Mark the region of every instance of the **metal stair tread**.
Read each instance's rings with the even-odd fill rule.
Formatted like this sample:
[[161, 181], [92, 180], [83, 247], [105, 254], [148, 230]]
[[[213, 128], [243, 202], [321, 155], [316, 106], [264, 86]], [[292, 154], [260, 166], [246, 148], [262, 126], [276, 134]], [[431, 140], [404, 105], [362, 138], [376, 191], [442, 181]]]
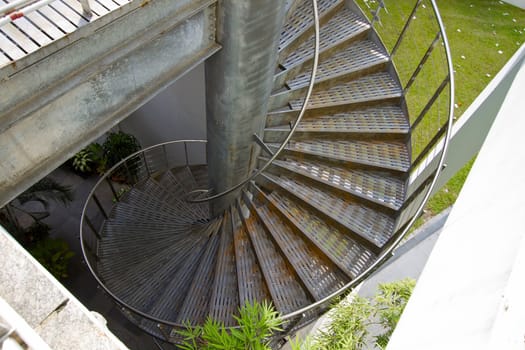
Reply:
[[210, 317], [216, 320], [219, 320], [227, 326], [234, 326], [236, 322], [233, 316], [237, 314], [240, 306], [239, 301], [238, 287], [234, 244], [230, 213], [228, 209], [223, 215], [223, 224], [220, 230], [221, 239], [219, 247], [218, 257], [216, 265], [214, 281], [212, 294], [210, 300]]
[[[402, 90], [398, 83], [386, 72], [381, 72], [368, 75], [345, 83], [341, 83], [326, 90], [314, 90], [310, 98], [307, 109], [327, 107], [357, 103], [385, 100], [395, 98], [400, 98], [402, 95]], [[304, 98], [290, 100], [289, 104], [291, 110], [300, 110], [303, 104]]]
[[[175, 249], [174, 245], [187, 238], [186, 235], [175, 235], [171, 234], [163, 238], [152, 241], [151, 238], [146, 246], [148, 242], [134, 241], [135, 246], [126, 245], [124, 246], [110, 247], [106, 244], [101, 244], [100, 248], [100, 260], [97, 265], [101, 274], [104, 279], [109, 278], [118, 278], [127, 270], [143, 262], [155, 260], [158, 255], [163, 254], [171, 254], [171, 252], [165, 252]], [[114, 250], [122, 247], [122, 250]], [[116, 255], [120, 258], [115, 259]], [[124, 244], [119, 241], [120, 245]]]
[[282, 252], [283, 252], [315, 299], [319, 300], [336, 291], [345, 285], [348, 279], [332, 262], [325, 258], [320, 257], [316, 251], [307, 245], [303, 238], [288, 227], [274, 214], [264, 206], [255, 209], [257, 214], [272, 236]]
[[175, 321], [178, 323], [188, 322], [194, 326], [204, 321], [208, 314], [209, 308], [209, 301], [211, 294], [211, 287], [213, 283], [213, 275], [220, 239], [220, 235], [212, 235], [209, 240], [205, 251], [192, 281], [190, 287]]
[[267, 235], [259, 222], [253, 216], [249, 218], [244, 218], [244, 223], [251, 241], [264, 277], [276, 309], [282, 314], [286, 314], [306, 306], [310, 304], [311, 302], [300, 283], [296, 280], [294, 273], [290, 269], [270, 238]]
[[[144, 207], [150, 210], [157, 211], [171, 215], [180, 219], [180, 209], [177, 208], [166, 202], [162, 201], [158, 198], [154, 196], [150, 193], [145, 192], [142, 190], [134, 187], [123, 196], [120, 201], [123, 202], [140, 207]], [[186, 220], [187, 222], [192, 221], [190, 220]]]
[[125, 221], [116, 221], [112, 219], [107, 219], [103, 227], [103, 235], [108, 235], [109, 231], [112, 235], [125, 234], [129, 232], [150, 233], [154, 233], [158, 231], [171, 230], [183, 229], [188, 228], [190, 224], [183, 222], [174, 221], [170, 222], [136, 222], [130, 225]]
[[333, 194], [303, 182], [283, 176], [277, 176], [269, 174], [264, 174], [265, 177], [285, 190], [295, 197], [311, 206], [314, 210], [320, 212], [334, 220], [376, 247], [380, 248], [386, 243], [393, 233], [395, 220], [390, 216], [373, 209], [347, 199], [343, 199]]
[[[284, 149], [290, 151], [341, 161], [404, 172], [408, 171], [410, 164], [410, 158], [408, 148], [405, 143], [396, 141], [360, 141], [338, 140], [310, 139], [311, 140], [290, 141]], [[275, 149], [279, 147], [279, 144], [269, 143], [268, 147]]]
[[[312, 133], [316, 132], [325, 133], [369, 133], [376, 134], [385, 133], [408, 134], [410, 131], [408, 121], [400, 107], [392, 105], [387, 105], [383, 106], [369, 107], [346, 112], [303, 118], [295, 133], [305, 132]], [[290, 124], [284, 125], [275, 125], [266, 127], [265, 132], [272, 132], [276, 131], [290, 133]]]
[[152, 196], [158, 198], [158, 200], [167, 204], [173, 208], [186, 215], [191, 212], [191, 221], [197, 220], [203, 216], [199, 207], [196, 206], [183, 200], [184, 196], [180, 195], [180, 190], [175, 193], [175, 189], [182, 189], [184, 192], [184, 186], [180, 184], [177, 186], [165, 187], [155, 180], [151, 179], [151, 178], [141, 184], [140, 189]]
[[[343, 8], [334, 15], [326, 24], [321, 26], [320, 30], [319, 47], [319, 51], [322, 52], [334, 46], [370, 29], [370, 25], [349, 9]], [[314, 34], [302, 43], [292, 52], [285, 57], [279, 57], [278, 61], [283, 68], [288, 69], [313, 57], [313, 51], [315, 39]]]
[[[199, 189], [199, 187], [193, 175], [189, 166], [186, 166], [181, 169], [174, 171], [173, 174], [179, 183], [181, 184], [184, 191], [187, 194], [194, 190]], [[204, 218], [209, 218], [209, 209], [207, 203], [203, 203], [199, 204], [191, 204], [193, 209], [194, 207], [197, 214], [198, 213]]]
[[[316, 78], [316, 83], [322, 81], [332, 79], [351, 72], [355, 72], [390, 61], [388, 55], [376, 44], [370, 40], [363, 40], [357, 42], [342, 50], [334, 54], [329, 58], [320, 61], [317, 71]], [[307, 87], [309, 83], [311, 74], [310, 67], [298, 75], [286, 81], [286, 85], [291, 89], [297, 89]]]
[[[150, 279], [154, 277], [159, 270], [165, 268], [171, 260], [175, 259], [177, 261], [191, 250], [191, 248], [196, 242], [196, 238], [187, 236], [176, 245], [172, 245], [170, 250], [166, 250], [155, 256], [155, 259], [148, 259], [139, 264], [133, 266], [124, 273], [117, 277], [119, 279], [108, 279], [106, 283], [109, 289], [116, 295], [123, 300], [126, 301], [137, 292], [140, 287], [145, 284], [148, 284]], [[175, 254], [178, 252], [182, 252], [182, 254]]]
[[314, 162], [307, 159], [302, 159], [287, 156], [285, 160], [277, 159], [271, 165], [282, 168], [332, 187], [350, 194], [390, 208], [396, 210], [400, 208], [404, 201], [405, 189], [405, 185], [404, 181], [387, 173], [370, 170], [367, 171], [354, 169], [347, 169], [330, 164], [324, 164], [320, 161]]
[[208, 189], [209, 184], [208, 183], [208, 169], [207, 165], [195, 165], [190, 167], [192, 173], [198, 188]]
[[[314, 26], [314, 16], [311, 1], [305, 0], [295, 8], [295, 10], [284, 24], [279, 41], [279, 50], [281, 50], [297, 39], [302, 34]], [[317, 1], [319, 17], [321, 18], [328, 11], [335, 6], [339, 5], [341, 1], [339, 0], [319, 0]]]
[[193, 249], [179, 270], [172, 276], [170, 276], [171, 281], [165, 286], [164, 291], [155, 301], [148, 311], [148, 313], [160, 319], [174, 321], [182, 303], [186, 296], [195, 273], [207, 245], [208, 239], [199, 247]]
[[159, 299], [173, 280], [176, 275], [180, 272], [187, 272], [183, 270], [187, 266], [187, 262], [192, 260], [193, 256], [198, 256], [200, 251], [207, 241], [207, 237], [200, 237], [192, 242], [191, 247], [180, 247], [187, 249], [182, 249], [168, 261], [165, 265], [160, 267], [152, 273], [147, 275], [143, 275], [138, 278], [129, 280], [129, 283], [135, 285], [133, 292], [126, 297], [126, 302], [138, 309], [149, 313], [151, 305], [154, 301]]
[[244, 305], [248, 302], [252, 304], [256, 301], [260, 303], [265, 300], [269, 301], [271, 298], [259, 265], [249, 237], [244, 226], [241, 222], [238, 211], [233, 207], [231, 211], [231, 216], [233, 224], [234, 234], [235, 255], [236, 259], [237, 275], [240, 305]]
[[133, 205], [123, 202], [118, 202], [112, 209], [111, 213], [109, 214], [109, 218], [116, 220], [125, 221], [129, 223], [138, 222], [156, 222], [163, 223], [170, 222], [177, 219], [177, 216], [170, 213], [160, 211], [150, 210], [149, 208], [145, 208]]
[[376, 259], [376, 255], [371, 251], [348, 236], [331, 226], [327, 224], [321, 219], [310, 211], [279, 191], [274, 191], [266, 197], [274, 207], [280, 211], [284, 217], [298, 229], [313, 243], [322, 251], [348, 276], [353, 279], [357, 276]]

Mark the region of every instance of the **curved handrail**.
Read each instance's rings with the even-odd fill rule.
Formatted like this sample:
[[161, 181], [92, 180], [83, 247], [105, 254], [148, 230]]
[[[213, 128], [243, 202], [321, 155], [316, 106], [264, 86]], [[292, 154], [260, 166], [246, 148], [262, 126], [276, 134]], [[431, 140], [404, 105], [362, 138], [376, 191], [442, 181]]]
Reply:
[[81, 214], [80, 227], [80, 242], [83, 255], [89, 270], [97, 282], [110, 297], [118, 304], [138, 315], [157, 323], [175, 327], [184, 328], [184, 325], [175, 322], [171, 322], [157, 318], [139, 310], [125, 302], [111, 291], [98, 276], [89, 259], [89, 249], [86, 247], [84, 239], [84, 226], [88, 206], [93, 198], [96, 191], [100, 185], [116, 172], [119, 168], [130, 160], [145, 153], [150, 150], [168, 145], [182, 143], [180, 144], [195, 143], [207, 143], [207, 140], [191, 139], [186, 140], [179, 140], [166, 142], [148, 147], [134, 153], [123, 159], [108, 170], [95, 184], [88, 195]]
[[[440, 157], [434, 176], [422, 200], [415, 213], [397, 236], [388, 245], [371, 265], [354, 279], [333, 293], [305, 307], [281, 316], [283, 321], [295, 318], [324, 305], [337, 297], [347, 293], [368, 277], [391, 256], [395, 248], [402, 242], [421, 213], [435, 186], [444, 163], [449, 144], [453, 120], [454, 104], [454, 76], [450, 48], [442, 20], [438, 9], [435, 0], [429, 0], [431, 4], [440, 30], [445, 51], [449, 76], [449, 104], [447, 128]], [[131, 159], [157, 147], [178, 143], [206, 143], [206, 140], [177, 140], [154, 145], [134, 153], [115, 165], [98, 180], [88, 196], [82, 212], [80, 227], [81, 247], [89, 269], [101, 287], [120, 305], [132, 312], [154, 322], [172, 327], [185, 328], [184, 324], [160, 319], [139, 310], [125, 302], [108, 289], [97, 275], [88, 258], [88, 250], [85, 246], [83, 229], [87, 207], [99, 185], [121, 166]], [[278, 154], [283, 149], [299, 123], [302, 113], [287, 138], [278, 151], [265, 165], [261, 170], [254, 174], [246, 181], [229, 190], [228, 194], [251, 181], [263, 171], [274, 161]], [[213, 199], [225, 194], [218, 194], [211, 197], [188, 201], [198, 203]], [[311, 85], [315, 78], [314, 72], [310, 81]], [[316, 48], [318, 44], [318, 39], [316, 35]], [[317, 8], [314, 11], [317, 18]], [[315, 58], [315, 68], [318, 62]], [[306, 107], [306, 100], [302, 107]], [[316, 32], [318, 24], [316, 20]], [[309, 88], [308, 98], [311, 92]]]
[[452, 128], [454, 112], [454, 73], [449, 45], [443, 22], [437, 6], [435, 0], [430, 0], [443, 40], [449, 74], [449, 101], [449, 106], [447, 127], [447, 131], [444, 137], [444, 141], [442, 151], [434, 177], [420, 205], [411, 219], [396, 239], [390, 242], [388, 246], [370, 266], [357, 277], [335, 292], [305, 307], [285, 315], [281, 316], [281, 320], [288, 320], [294, 318], [325, 304], [338, 297], [350, 291], [366, 279], [392, 255], [394, 250], [405, 238], [423, 210], [436, 184], [444, 163], [449, 144]]
[[204, 198], [189, 198], [190, 196], [208, 192], [208, 190], [204, 189], [195, 190], [189, 193], [186, 199], [188, 202], [195, 203], [201, 203], [217, 199], [233, 192], [244, 186], [261, 174], [268, 168], [284, 149], [290, 140], [296, 130], [306, 111], [307, 106], [313, 90], [318, 67], [319, 45], [319, 17], [317, 4], [317, 0], [311, 0], [314, 14], [315, 39], [314, 52], [314, 57], [310, 79], [306, 96], [298, 116], [288, 135], [277, 150], [265, 164], [254, 172], [254, 173], [244, 180], [228, 189], [220, 193]]

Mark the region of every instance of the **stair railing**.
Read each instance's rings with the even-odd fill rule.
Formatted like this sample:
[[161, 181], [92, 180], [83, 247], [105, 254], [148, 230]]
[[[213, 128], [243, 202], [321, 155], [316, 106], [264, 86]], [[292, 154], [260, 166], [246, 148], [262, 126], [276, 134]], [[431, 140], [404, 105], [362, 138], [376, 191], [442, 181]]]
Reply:
[[[318, 9], [317, 0], [311, 0], [313, 10], [315, 34], [314, 55], [313, 59], [312, 70], [306, 95], [298, 115], [287, 136], [276, 151], [271, 153], [270, 159], [247, 178], [239, 183], [222, 192], [206, 197], [202, 197], [203, 194], [206, 194], [210, 191], [206, 189], [192, 191], [188, 194], [187, 201], [193, 203], [201, 203], [211, 201], [227, 195], [247, 185], [266, 170], [277, 158], [288, 144], [299, 125], [306, 111], [313, 89], [317, 72], [319, 55], [319, 36], [320, 30]], [[262, 143], [261, 147], [265, 148], [264, 143], [259, 139], [257, 135], [254, 134], [255, 142]]]
[[[38, 1], [30, 0], [16, 0], [11, 2], [0, 7], [0, 27], [6, 24], [14, 21], [19, 18], [23, 17], [49, 4], [56, 0], [42, 0]], [[85, 15], [91, 15], [92, 11], [91, 7], [88, 0], [78, 0], [81, 4], [83, 10]]]
[[[298, 322], [298, 328], [302, 324], [309, 321], [312, 313], [316, 314], [325, 310], [334, 299], [349, 293], [375, 271], [394, 254], [394, 251], [407, 236], [416, 220], [421, 214], [427, 202], [438, 179], [440, 172], [444, 167], [444, 161], [448, 146], [454, 118], [454, 76], [450, 48], [441, 17], [438, 9], [435, 0], [416, 0], [411, 11], [398, 36], [390, 44], [391, 49], [388, 50], [389, 45], [380, 39], [389, 52], [394, 64], [394, 68], [398, 74], [404, 69], [405, 77], [404, 96], [407, 110], [411, 110], [411, 99], [406, 96], [416, 86], [421, 87], [425, 82], [416, 82], [426, 77], [420, 73], [428, 64], [431, 56], [435, 48], [442, 47], [445, 56], [441, 63], [447, 62], [441, 69], [445, 72], [443, 79], [438, 79], [439, 84], [425, 102], [424, 106], [410, 124], [412, 136], [412, 143], [421, 142], [425, 145], [419, 149], [413, 149], [410, 173], [410, 178], [417, 178], [418, 172], [424, 174], [425, 178], [418, 181], [407, 181], [408, 192], [405, 204], [402, 208], [396, 224], [396, 231], [393, 237], [385, 246], [375, 261], [354, 279], [337, 291], [308, 306], [282, 316], [283, 321], [292, 320], [296, 322], [298, 317], [303, 318], [305, 322]], [[429, 45], [425, 50], [415, 68], [410, 73], [396, 58], [403, 55], [403, 44], [412, 40], [409, 36], [411, 27], [417, 18], [418, 9], [424, 8], [428, 10], [425, 3], [430, 5], [438, 32], [431, 35]], [[381, 37], [381, 30], [392, 32], [381, 13], [388, 14], [384, 0], [378, 0], [376, 8], [371, 8], [368, 1], [363, 0], [355, 2], [359, 7], [355, 8], [368, 18], [370, 24], [374, 26]], [[435, 122], [435, 115], [441, 110], [433, 111], [434, 115], [429, 113], [440, 99], [441, 95], [448, 85], [448, 96], [445, 107], [446, 115], [443, 123], [439, 124], [435, 133], [421, 140], [414, 140], [414, 133], [425, 124]], [[436, 152], [438, 161], [432, 170], [421, 171], [423, 161], [431, 152]], [[370, 14], [365, 14], [366, 8], [370, 9]], [[392, 2], [399, 6], [400, 2]], [[412, 187], [416, 182], [417, 186]]]
[[[82, 252], [88, 268], [102, 289], [120, 306], [134, 317], [138, 316], [154, 322], [160, 325], [180, 329], [185, 329], [184, 325], [157, 318], [125, 302], [108, 287], [98, 271], [98, 264], [104, 257], [100, 255], [99, 243], [103, 237], [101, 237], [103, 224], [106, 219], [111, 218], [111, 211], [116, 202], [120, 201], [131, 188], [150, 178], [154, 177], [174, 168], [206, 164], [206, 140], [177, 140], [156, 145], [140, 150], [120, 161], [99, 178], [88, 195], [82, 211], [80, 223], [80, 240]], [[187, 203], [190, 208], [195, 204]], [[160, 334], [151, 334], [158, 337]]]

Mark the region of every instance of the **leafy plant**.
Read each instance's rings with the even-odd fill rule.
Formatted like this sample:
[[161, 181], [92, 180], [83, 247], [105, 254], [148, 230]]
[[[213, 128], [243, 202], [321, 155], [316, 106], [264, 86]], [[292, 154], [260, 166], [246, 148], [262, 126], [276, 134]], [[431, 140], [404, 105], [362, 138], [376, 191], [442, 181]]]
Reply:
[[189, 323], [186, 326], [186, 330], [178, 331], [179, 335], [183, 336], [184, 341], [180, 348], [187, 350], [194, 350], [198, 349], [211, 350], [225, 349], [238, 350], [270, 350], [269, 340], [273, 332], [280, 331], [281, 322], [278, 312], [275, 311], [272, 306], [265, 302], [261, 304], [254, 302], [253, 304], [248, 303], [239, 309], [239, 316], [235, 318], [238, 328], [226, 329], [225, 325], [221, 322], [208, 318], [203, 326], [192, 327]]
[[136, 138], [132, 135], [120, 131], [118, 132], [113, 132], [108, 135], [106, 140], [102, 146], [107, 163], [107, 167], [111, 167], [117, 163], [121, 160], [134, 153], [140, 150], [141, 148], [140, 144]]
[[370, 318], [373, 313], [373, 308], [368, 299], [357, 296], [350, 302], [340, 302], [334, 305], [331, 313], [332, 317], [331, 321], [327, 328], [314, 337], [305, 347], [311, 349], [344, 350], [350, 349], [355, 350], [365, 348], [368, 334], [367, 328], [370, 323]]
[[92, 169], [94, 162], [92, 158], [91, 159], [91, 154], [87, 149], [83, 149], [74, 155], [72, 163], [73, 167], [76, 171], [84, 172], [82, 173], [88, 173], [92, 171], [94, 169]]
[[90, 173], [94, 171], [100, 174], [106, 170], [107, 166], [107, 159], [104, 153], [103, 147], [98, 143], [94, 142], [89, 145], [74, 155], [71, 163], [74, 170], [83, 173]]
[[[56, 277], [60, 279], [67, 277], [67, 268], [69, 261], [74, 254], [69, 248], [68, 244], [64, 240], [48, 238], [50, 227], [41, 220], [49, 215], [48, 209], [51, 201], [56, 202], [66, 205], [73, 200], [73, 192], [69, 186], [65, 186], [49, 178], [44, 178], [32, 186], [3, 208], [3, 211], [0, 216], [0, 221], [29, 252]], [[30, 211], [23, 207], [28, 202], [39, 202], [44, 208], [44, 212], [38, 212]], [[31, 218], [32, 222], [28, 227], [24, 227], [20, 224], [19, 215], [25, 215]]]
[[49, 235], [50, 228], [49, 225], [37, 220], [32, 223], [28, 228], [24, 230], [23, 235], [24, 236], [23, 241], [23, 246], [30, 247], [35, 244], [41, 241], [46, 239]]
[[36, 201], [41, 203], [46, 210], [48, 208], [51, 201], [57, 202], [66, 205], [73, 200], [74, 197], [73, 192], [69, 186], [65, 186], [50, 178], [43, 178], [17, 197], [18, 202], [22, 205], [32, 201]]
[[376, 313], [379, 318], [379, 323], [385, 331], [376, 337], [376, 343], [382, 349], [386, 347], [391, 336], [401, 316], [415, 286], [415, 280], [411, 279], [406, 279], [395, 282], [384, 284], [380, 284], [378, 288], [379, 292], [375, 298], [375, 302], [377, 310]]
[[69, 246], [66, 241], [59, 239], [46, 238], [36, 243], [29, 251], [40, 263], [58, 279], [68, 278], [67, 270], [70, 259], [75, 255], [69, 248]]
[[[350, 302], [343, 301], [334, 305], [330, 313], [331, 320], [327, 328], [300, 344], [297, 339], [291, 342], [293, 350], [311, 350], [315, 349], [332, 350], [358, 350], [365, 349], [374, 342], [380, 348], [385, 348], [397, 324], [415, 285], [415, 281], [411, 278], [398, 281], [379, 285], [377, 295], [372, 299], [368, 299], [357, 296]], [[370, 326], [379, 324], [382, 329], [380, 334], [370, 334]]]

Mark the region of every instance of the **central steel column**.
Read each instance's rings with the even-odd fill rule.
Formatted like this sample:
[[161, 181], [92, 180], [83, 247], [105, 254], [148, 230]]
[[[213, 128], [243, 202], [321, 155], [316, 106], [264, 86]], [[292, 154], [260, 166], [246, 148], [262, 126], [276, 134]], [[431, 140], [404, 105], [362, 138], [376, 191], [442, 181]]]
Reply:
[[[217, 41], [223, 46], [222, 50], [206, 61], [207, 135], [208, 139], [207, 150], [210, 185], [214, 193], [219, 193], [230, 188], [248, 177], [255, 166], [259, 148], [254, 142], [253, 133], [262, 136], [267, 109], [267, 101], [271, 91], [276, 64], [278, 41], [285, 14], [285, 0], [219, 0], [217, 19]], [[211, 202], [212, 215], [219, 215], [233, 202], [240, 192], [236, 191], [231, 194]]]

